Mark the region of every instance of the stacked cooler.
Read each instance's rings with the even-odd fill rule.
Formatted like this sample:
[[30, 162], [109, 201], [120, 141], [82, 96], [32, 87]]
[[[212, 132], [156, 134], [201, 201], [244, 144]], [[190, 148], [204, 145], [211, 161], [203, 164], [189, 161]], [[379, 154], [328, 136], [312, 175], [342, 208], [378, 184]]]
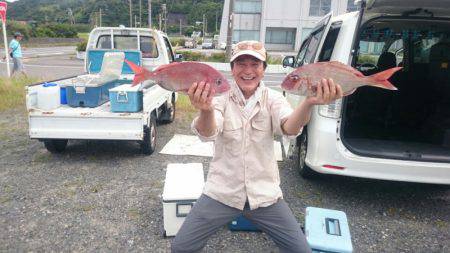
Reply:
[[[142, 91], [138, 90], [138, 87], [134, 89], [130, 89], [131, 79], [124, 78], [124, 76], [134, 74], [128, 65], [124, 63], [124, 58], [141, 66], [141, 51], [135, 51], [89, 50], [87, 54], [87, 60], [88, 74], [79, 76], [72, 78], [59, 81], [58, 85], [65, 90], [68, 105], [72, 107], [88, 107], [92, 108], [97, 107], [109, 101], [110, 101], [110, 90], [114, 88], [114, 92], [120, 92], [114, 97], [119, 99], [111, 99], [111, 104], [111, 108], [117, 108], [116, 102], [120, 104], [118, 110], [112, 110], [112, 112], [136, 112], [142, 110]], [[130, 106], [123, 106], [128, 103], [133, 104]], [[126, 109], [129, 107], [133, 108], [129, 111]], [[129, 96], [132, 99], [125, 101]]]
[[97, 62], [101, 59], [95, 58], [93, 59], [91, 55], [88, 55], [89, 69], [89, 74], [75, 77], [67, 80], [61, 85], [66, 87], [66, 93], [68, 105], [72, 107], [96, 107], [108, 101], [109, 99], [109, 89], [116, 86], [116, 81], [120, 78], [123, 63], [125, 58], [124, 52], [105, 52], [101, 60], [102, 63], [98, 73], [93, 70], [92, 66], [93, 62]]
[[168, 164], [166, 174], [166, 176], [162, 198], [163, 200], [163, 211], [165, 236], [175, 236], [183, 223], [185, 218], [190, 211], [194, 204], [200, 196], [202, 192], [204, 184], [204, 180], [203, 167], [201, 163], [189, 163], [183, 164], [180, 163], [176, 164]]

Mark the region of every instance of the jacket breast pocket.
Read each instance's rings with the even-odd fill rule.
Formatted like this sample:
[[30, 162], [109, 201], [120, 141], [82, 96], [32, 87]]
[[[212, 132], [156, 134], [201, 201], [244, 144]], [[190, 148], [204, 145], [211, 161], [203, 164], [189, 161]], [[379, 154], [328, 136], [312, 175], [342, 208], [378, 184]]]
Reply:
[[233, 155], [237, 155], [241, 152], [243, 128], [243, 124], [241, 120], [239, 119], [225, 119], [223, 127], [223, 142], [225, 147], [224, 147], [227, 152]]
[[271, 136], [273, 136], [272, 131], [271, 119], [268, 113], [261, 113], [251, 120], [252, 132], [252, 134], [251, 139], [255, 142], [259, 142], [265, 140], [266, 140]]

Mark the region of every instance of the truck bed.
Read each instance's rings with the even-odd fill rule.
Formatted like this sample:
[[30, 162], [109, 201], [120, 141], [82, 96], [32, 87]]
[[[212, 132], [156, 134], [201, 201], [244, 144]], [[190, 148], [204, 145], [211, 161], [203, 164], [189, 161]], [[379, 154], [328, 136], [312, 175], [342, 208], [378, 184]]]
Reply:
[[147, 124], [149, 119], [150, 113], [161, 106], [164, 102], [171, 98], [171, 92], [164, 90], [156, 84], [143, 90], [144, 94], [143, 99], [143, 111], [132, 113], [114, 113], [110, 111], [110, 102], [107, 102], [97, 107], [93, 108], [71, 107], [67, 105], [62, 105], [56, 109], [45, 111], [36, 108], [30, 97], [34, 86], [29, 86], [27, 95], [29, 120], [29, 132], [30, 138], [37, 139], [88, 139], [111, 140], [143, 140], [143, 126]]

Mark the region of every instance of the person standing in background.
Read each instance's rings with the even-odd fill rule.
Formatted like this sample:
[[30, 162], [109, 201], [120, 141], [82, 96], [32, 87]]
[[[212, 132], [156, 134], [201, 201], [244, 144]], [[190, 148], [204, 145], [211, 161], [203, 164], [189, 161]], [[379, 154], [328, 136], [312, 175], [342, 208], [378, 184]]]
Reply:
[[[20, 42], [22, 40], [23, 36], [20, 32], [16, 32], [15, 34], [14, 32], [14, 37], [9, 44], [9, 49], [8, 53], [12, 59], [13, 61], [13, 67], [11, 75], [12, 76], [20, 71], [26, 78], [27, 76], [26, 72], [25, 74], [22, 58], [23, 57]], [[5, 55], [4, 60], [6, 57]]]

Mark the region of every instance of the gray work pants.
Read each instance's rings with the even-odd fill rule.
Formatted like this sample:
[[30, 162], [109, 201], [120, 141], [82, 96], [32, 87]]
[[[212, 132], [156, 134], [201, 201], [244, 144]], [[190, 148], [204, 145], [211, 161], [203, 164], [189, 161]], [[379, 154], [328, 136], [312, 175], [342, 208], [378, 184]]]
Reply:
[[222, 227], [241, 214], [241, 213], [254, 224], [271, 237], [279, 248], [281, 252], [312, 252], [301, 229], [294, 216], [284, 200], [280, 198], [277, 203], [267, 207], [261, 207], [254, 210], [250, 210], [247, 204], [243, 211], [223, 204], [203, 194], [202, 194], [186, 218], [171, 245], [172, 253], [191, 252], [199, 252], [206, 244], [209, 237]]

